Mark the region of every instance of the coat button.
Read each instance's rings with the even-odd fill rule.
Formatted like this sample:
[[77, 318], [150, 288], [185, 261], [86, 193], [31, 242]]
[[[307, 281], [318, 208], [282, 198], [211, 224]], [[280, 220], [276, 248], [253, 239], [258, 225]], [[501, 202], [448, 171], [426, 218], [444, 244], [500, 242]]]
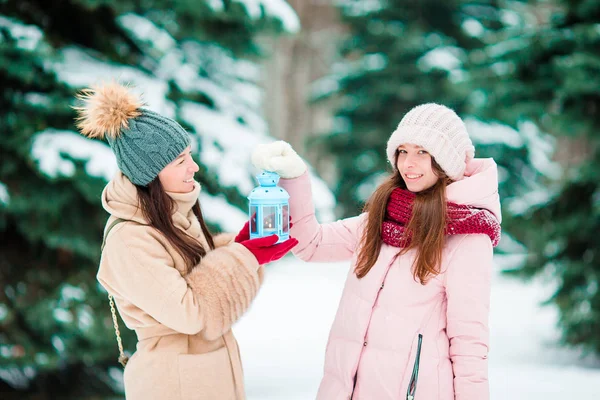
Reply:
[[367, 344], [367, 342], [366, 340], [363, 344], [363, 346], [365, 346], [366, 348]]
[[384, 283], [382, 283], [380, 289], [383, 289], [384, 287]]

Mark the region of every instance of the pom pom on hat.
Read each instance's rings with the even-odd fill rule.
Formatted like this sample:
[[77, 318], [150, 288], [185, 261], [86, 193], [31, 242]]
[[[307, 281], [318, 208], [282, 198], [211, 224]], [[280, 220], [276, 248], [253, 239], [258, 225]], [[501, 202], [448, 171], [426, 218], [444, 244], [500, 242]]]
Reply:
[[129, 91], [126, 87], [116, 83], [105, 84], [82, 90], [77, 96], [79, 100], [83, 101], [85, 105], [81, 107], [75, 107], [79, 115], [77, 119], [77, 126], [80, 130], [81, 134], [90, 138], [95, 138], [104, 139], [105, 136], [115, 139], [121, 134], [122, 130], [128, 128], [130, 119], [135, 118], [141, 115], [140, 109], [143, 105], [140, 99]]

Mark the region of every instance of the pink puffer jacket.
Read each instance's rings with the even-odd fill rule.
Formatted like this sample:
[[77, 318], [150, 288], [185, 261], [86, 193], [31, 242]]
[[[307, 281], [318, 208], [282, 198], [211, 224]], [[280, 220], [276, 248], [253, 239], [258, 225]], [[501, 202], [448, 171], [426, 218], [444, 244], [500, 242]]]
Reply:
[[[315, 217], [309, 176], [305, 174], [299, 178], [279, 181], [290, 194], [290, 208], [294, 221], [291, 235], [300, 241], [293, 252], [302, 260], [318, 262], [352, 260], [351, 266], [326, 349], [324, 374], [317, 396], [318, 400], [402, 400], [406, 399], [425, 400], [489, 400], [487, 355], [488, 351], [488, 321], [493, 248], [489, 237], [483, 234], [448, 236], [443, 253], [441, 273], [424, 286], [413, 279], [411, 268], [415, 251], [394, 259], [399, 249], [384, 244], [375, 264], [366, 277], [358, 280], [353, 271], [366, 214], [328, 224], [319, 224]], [[475, 159], [468, 164], [465, 178], [448, 186], [447, 197], [451, 202], [488, 209], [501, 221], [496, 164], [492, 159]]]

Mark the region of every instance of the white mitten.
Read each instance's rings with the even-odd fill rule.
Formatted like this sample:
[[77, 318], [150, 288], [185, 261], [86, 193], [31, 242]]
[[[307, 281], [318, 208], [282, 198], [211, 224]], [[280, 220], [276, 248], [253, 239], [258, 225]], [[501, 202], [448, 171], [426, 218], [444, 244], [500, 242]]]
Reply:
[[260, 169], [277, 173], [281, 177], [287, 179], [292, 179], [298, 177], [304, 173], [307, 169], [306, 165], [297, 153], [293, 149], [290, 144], [284, 141], [278, 141], [270, 143], [258, 145], [254, 151], [251, 158], [254, 166]]

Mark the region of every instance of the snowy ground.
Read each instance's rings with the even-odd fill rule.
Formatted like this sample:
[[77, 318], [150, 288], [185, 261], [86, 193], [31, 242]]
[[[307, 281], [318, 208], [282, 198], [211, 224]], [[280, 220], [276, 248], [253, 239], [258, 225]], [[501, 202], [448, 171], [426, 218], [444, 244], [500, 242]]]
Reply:
[[[337, 307], [348, 267], [348, 263], [328, 264], [308, 264], [288, 257], [285, 261], [269, 266], [263, 288], [250, 311], [233, 329], [240, 344], [245, 372], [248, 400], [314, 400], [320, 380], [327, 335]], [[555, 327], [556, 313], [551, 307], [540, 307], [538, 303], [546, 297], [549, 289], [538, 282], [526, 283], [503, 277], [498, 274], [495, 279], [492, 292], [490, 374], [491, 400], [562, 400], [566, 399], [589, 400], [600, 400], [600, 369], [585, 368], [573, 352], [558, 348], [552, 344], [557, 336]]]

